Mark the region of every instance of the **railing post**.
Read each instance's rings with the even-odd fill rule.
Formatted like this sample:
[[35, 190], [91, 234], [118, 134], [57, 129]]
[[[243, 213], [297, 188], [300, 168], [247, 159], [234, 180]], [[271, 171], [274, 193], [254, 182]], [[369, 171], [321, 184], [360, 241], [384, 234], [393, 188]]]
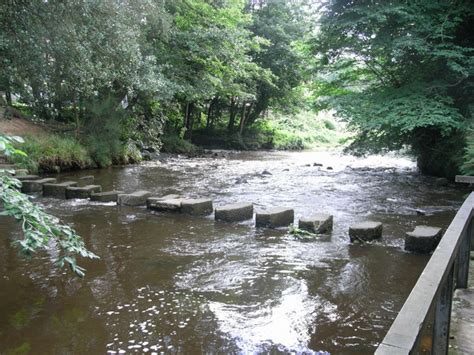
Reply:
[[448, 353], [449, 335], [450, 327], [451, 309], [453, 293], [453, 289], [454, 267], [451, 267], [446, 280], [440, 291], [436, 301], [434, 319], [432, 354], [437, 355], [444, 355]]
[[470, 257], [471, 241], [472, 233], [472, 218], [469, 222], [468, 227], [465, 234], [462, 236], [462, 240], [459, 249], [457, 259], [456, 286], [456, 288], [467, 288], [468, 286], [469, 269]]

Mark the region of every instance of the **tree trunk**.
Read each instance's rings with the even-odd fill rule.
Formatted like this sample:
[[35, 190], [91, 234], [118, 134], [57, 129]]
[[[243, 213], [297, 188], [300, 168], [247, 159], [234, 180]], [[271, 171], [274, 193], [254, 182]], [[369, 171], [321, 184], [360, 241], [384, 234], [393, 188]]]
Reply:
[[10, 91], [6, 91], [5, 94], [5, 96], [6, 102], [8, 106], [12, 106], [12, 96]]
[[229, 114], [228, 132], [231, 133], [232, 133], [234, 129], [236, 112], [235, 107], [235, 98], [233, 95], [231, 98], [229, 113]]

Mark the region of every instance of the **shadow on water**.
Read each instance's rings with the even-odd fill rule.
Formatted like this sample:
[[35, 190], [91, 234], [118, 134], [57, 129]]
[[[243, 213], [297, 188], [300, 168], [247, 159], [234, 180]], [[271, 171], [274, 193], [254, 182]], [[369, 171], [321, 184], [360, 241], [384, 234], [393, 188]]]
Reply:
[[[50, 267], [50, 261], [57, 257], [55, 250], [40, 254], [30, 261], [19, 258], [8, 243], [21, 233], [13, 221], [2, 217], [0, 225], [1, 242], [0, 253], [0, 353], [130, 353], [191, 353], [288, 352], [311, 353], [321, 351], [371, 353], [381, 340], [417, 279], [428, 257], [403, 252], [403, 235], [417, 224], [428, 224], [445, 228], [462, 202], [463, 192], [451, 186], [435, 187], [433, 179], [418, 176], [411, 161], [394, 157], [377, 157], [360, 159], [331, 152], [276, 153], [262, 152], [245, 153], [227, 152], [216, 158], [185, 158], [174, 156], [137, 166], [64, 174], [59, 177], [64, 180], [92, 174], [105, 190], [116, 189], [127, 191], [146, 189], [158, 194], [176, 193], [191, 197], [203, 196], [212, 197], [217, 205], [242, 201], [254, 202], [257, 209], [266, 206], [293, 206], [297, 217], [323, 211], [334, 215], [335, 226], [331, 235], [309, 242], [298, 241], [283, 230], [254, 229], [252, 223], [230, 224], [214, 221], [212, 217], [198, 218], [173, 214], [152, 213], [143, 208], [128, 208], [77, 200], [65, 201], [36, 198], [46, 209], [74, 226], [94, 252], [101, 256], [101, 261], [82, 261], [88, 272], [84, 279], [73, 278], [68, 272]], [[350, 223], [372, 218], [384, 223], [384, 238], [370, 245], [349, 245], [347, 231]], [[425, 211], [423, 215], [416, 214], [417, 209]]]

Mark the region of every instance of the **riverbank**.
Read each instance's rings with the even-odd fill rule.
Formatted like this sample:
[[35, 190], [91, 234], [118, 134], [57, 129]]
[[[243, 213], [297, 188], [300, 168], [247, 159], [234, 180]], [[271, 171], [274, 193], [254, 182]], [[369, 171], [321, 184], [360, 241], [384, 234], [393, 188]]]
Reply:
[[78, 133], [72, 125], [63, 124], [52, 127], [42, 122], [34, 122], [24, 117], [17, 110], [17, 115], [6, 119], [0, 119], [0, 132], [12, 135], [20, 135], [25, 138], [25, 143], [17, 147], [26, 152], [27, 157], [17, 156], [12, 158], [12, 162], [34, 173], [55, 173], [66, 171], [105, 167], [113, 165], [125, 165], [152, 159], [158, 152], [183, 154], [190, 157], [201, 156], [206, 149], [248, 150], [299, 150], [319, 148], [334, 148], [345, 144], [348, 138], [344, 125], [336, 121], [328, 114], [315, 115], [307, 112], [288, 116], [275, 114], [254, 124], [241, 133], [230, 132], [224, 127], [198, 128], [188, 133], [185, 139], [172, 129], [167, 129], [156, 139], [160, 141], [160, 150], [153, 148], [146, 142], [120, 139], [120, 134], [114, 139], [107, 140]]

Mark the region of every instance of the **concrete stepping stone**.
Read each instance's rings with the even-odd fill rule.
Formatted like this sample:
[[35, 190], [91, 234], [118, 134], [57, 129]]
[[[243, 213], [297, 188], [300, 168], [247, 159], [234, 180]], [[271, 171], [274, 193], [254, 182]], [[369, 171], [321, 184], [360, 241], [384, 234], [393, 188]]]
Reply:
[[94, 184], [95, 178], [95, 177], [91, 175], [89, 176], [80, 177], [78, 180], [78, 185], [79, 187], [83, 187]]
[[39, 176], [37, 175], [24, 175], [22, 176], [15, 176], [16, 179], [21, 181], [28, 180], [38, 180], [39, 178]]
[[10, 164], [4, 163], [6, 164], [0, 164], [0, 170], [13, 170], [18, 167], [14, 164]]
[[90, 196], [91, 201], [102, 202], [117, 202], [119, 193], [120, 194], [124, 194], [124, 191], [109, 191], [105, 192], [99, 192], [97, 193], [93, 192]]
[[269, 210], [257, 212], [256, 215], [256, 227], [268, 227], [272, 228], [283, 227], [287, 227], [294, 222], [294, 210], [286, 208], [279, 207], [275, 208]]
[[79, 187], [68, 187], [66, 190], [66, 198], [69, 199], [85, 199], [90, 198], [91, 194], [94, 193], [99, 193], [102, 191], [102, 187], [99, 185], [85, 185], [87, 186]]
[[213, 201], [210, 199], [200, 198], [202, 199], [181, 199], [181, 211], [188, 214], [195, 215], [210, 215], [213, 211]]
[[67, 182], [57, 183], [48, 183], [43, 185], [43, 196], [46, 197], [50, 197], [62, 199], [66, 199], [66, 191], [68, 187], [73, 187], [77, 186], [77, 182], [73, 181], [65, 181]]
[[320, 234], [325, 233], [332, 231], [333, 225], [333, 216], [328, 214], [316, 214], [312, 216], [307, 218], [302, 218], [299, 220], [298, 227], [300, 229], [308, 231], [312, 233]]
[[22, 183], [21, 191], [24, 193], [31, 193], [42, 192], [43, 190], [43, 185], [49, 183], [56, 183], [57, 179], [55, 178], [42, 178], [44, 179], [26, 180], [21, 181]]
[[383, 225], [379, 222], [369, 221], [361, 222], [350, 226], [349, 230], [350, 242], [359, 241], [366, 242], [371, 240], [378, 239], [382, 237]]
[[245, 203], [238, 203], [236, 204], [232, 204], [224, 206], [217, 207], [215, 210], [215, 219], [224, 221], [229, 222], [235, 222], [248, 220], [253, 218], [253, 204]]
[[117, 203], [118, 205], [131, 206], [138, 206], [145, 205], [147, 200], [152, 194], [151, 192], [144, 190], [140, 190], [133, 193], [127, 194], [119, 194], [118, 196]]
[[164, 199], [159, 197], [157, 198], [152, 197], [147, 199], [147, 208], [153, 210], [163, 212], [181, 212], [182, 206], [182, 199], [176, 198], [172, 198]]
[[416, 226], [412, 232], [407, 232], [405, 238], [405, 250], [420, 253], [429, 253], [435, 250], [442, 236], [442, 232], [441, 228], [435, 227], [425, 226]]
[[15, 174], [14, 172], [15, 177], [23, 176], [27, 176], [29, 172], [27, 169], [15, 169]]

